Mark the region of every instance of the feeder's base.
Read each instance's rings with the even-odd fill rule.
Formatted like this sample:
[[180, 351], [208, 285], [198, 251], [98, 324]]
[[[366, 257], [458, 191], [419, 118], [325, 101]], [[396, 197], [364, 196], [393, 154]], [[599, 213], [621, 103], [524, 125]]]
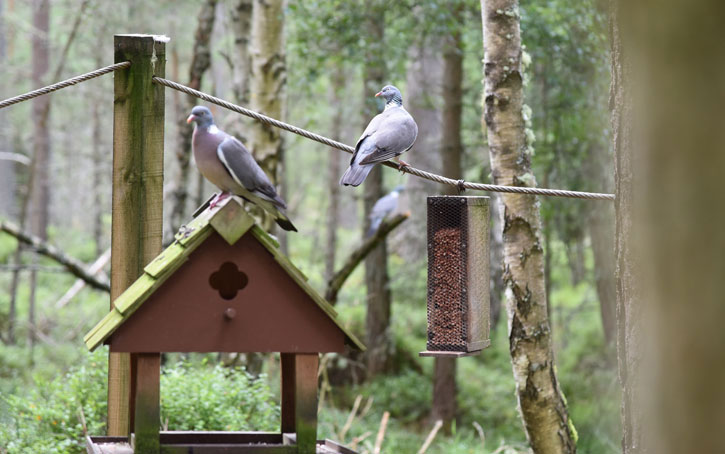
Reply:
[[482, 350], [473, 351], [469, 352], [449, 351], [431, 351], [427, 350], [419, 353], [419, 356], [424, 357], [434, 357], [455, 358], [467, 356], [472, 356], [480, 354]]
[[[165, 454], [216, 454], [220, 453], [229, 454], [297, 454], [297, 447], [295, 434], [289, 434], [258, 432], [169, 432], [160, 432], [161, 452]], [[134, 454], [134, 450], [127, 437], [86, 436], [86, 448], [88, 454]], [[356, 452], [331, 440], [317, 440], [316, 454], [357, 454]]]

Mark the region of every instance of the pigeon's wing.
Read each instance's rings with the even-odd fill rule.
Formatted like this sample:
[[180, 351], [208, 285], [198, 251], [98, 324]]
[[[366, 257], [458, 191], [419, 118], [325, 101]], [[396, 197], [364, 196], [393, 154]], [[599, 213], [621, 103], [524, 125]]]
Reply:
[[276, 205], [282, 208], [286, 208], [286, 204], [277, 193], [273, 185], [265, 173], [257, 163], [251, 154], [240, 141], [233, 137], [229, 136], [220, 143], [217, 149], [217, 154], [226, 169], [236, 182], [246, 190], [258, 196], [271, 201]]
[[375, 143], [375, 149], [361, 160], [359, 164], [363, 165], [381, 162], [397, 156], [411, 148], [417, 137], [418, 129], [414, 119], [402, 108], [397, 110], [385, 120], [371, 136]]
[[352, 156], [350, 163], [353, 163], [357, 155], [359, 150], [365, 139], [369, 137], [377, 131], [380, 125], [384, 119], [383, 113], [377, 115], [371, 120], [356, 144], [355, 151]]

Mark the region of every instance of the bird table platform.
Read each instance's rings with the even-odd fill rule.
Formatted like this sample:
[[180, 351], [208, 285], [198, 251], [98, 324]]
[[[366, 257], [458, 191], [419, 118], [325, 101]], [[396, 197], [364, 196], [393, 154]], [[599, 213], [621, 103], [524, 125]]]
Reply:
[[[319, 352], [343, 352], [348, 348], [364, 350], [363, 344], [337, 320], [335, 309], [309, 285], [305, 276], [280, 252], [276, 240], [263, 231], [234, 199], [229, 198], [212, 208], [206, 208], [176, 234], [175, 241], [145, 267], [143, 275], [113, 302], [113, 308], [83, 339], [90, 350], [107, 343], [112, 352], [131, 352], [129, 437], [86, 437], [88, 454], [117, 453], [151, 454], [166, 453], [350, 453], [354, 452], [329, 440], [317, 441], [317, 379]], [[242, 432], [160, 432], [159, 380], [161, 352], [279, 352], [281, 356], [281, 427], [278, 433]]]

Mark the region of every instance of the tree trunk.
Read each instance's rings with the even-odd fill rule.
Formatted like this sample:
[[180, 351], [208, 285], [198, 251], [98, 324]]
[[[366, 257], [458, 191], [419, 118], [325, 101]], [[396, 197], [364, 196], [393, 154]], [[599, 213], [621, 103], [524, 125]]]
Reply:
[[503, 218], [501, 210], [500, 194], [496, 193], [491, 193], [491, 201], [490, 205], [492, 222], [490, 234], [490, 243], [489, 247], [490, 255], [490, 297], [491, 319], [491, 329], [495, 329], [498, 324], [501, 317], [502, 307], [502, 299], [504, 294], [505, 286], [503, 279], [503, 259], [504, 255], [503, 250]]
[[[12, 218], [16, 217], [17, 211], [16, 200], [16, 181], [15, 162], [8, 160], [0, 160], [0, 179], [3, 183], [3, 191], [0, 191], [0, 212], [4, 213]], [[4, 8], [4, 0], [0, 0], [0, 67], [7, 68], [6, 55], [6, 38]], [[11, 141], [8, 134], [9, 130], [7, 126], [6, 112], [3, 108], [0, 112], [0, 151], [7, 152], [12, 152]], [[6, 79], [0, 80], [0, 98], [5, 99], [7, 96]]]
[[[509, 317], [509, 341], [519, 406], [528, 440], [535, 454], [574, 453], [576, 449], [572, 423], [556, 377], [550, 327], [547, 312], [539, 205], [533, 195], [503, 194], [501, 198], [504, 214], [504, 277], [507, 287], [507, 310]], [[518, 0], [482, 0], [485, 80], [484, 117], [487, 127], [492, 173], [496, 184], [520, 186], [535, 186], [535, 179], [531, 171], [530, 151], [526, 138], [523, 110], [523, 97], [519, 11]]]
[[[391, 303], [387, 265], [387, 243], [383, 242], [365, 258], [365, 279], [367, 292], [366, 339], [366, 361], [368, 377], [372, 377], [389, 368], [393, 344], [393, 340], [390, 331]], [[378, 113], [376, 99], [372, 96], [383, 87], [386, 72], [384, 47], [384, 5], [380, 2], [371, 2], [362, 26], [366, 36], [366, 43], [363, 73], [363, 93], [364, 106], [362, 118], [363, 127]], [[381, 166], [377, 165], [370, 173], [363, 184], [364, 196], [364, 218], [362, 233], [363, 239], [370, 225], [369, 216], [376, 201], [384, 195]]]
[[[325, 281], [329, 283], [335, 272], [335, 268], [337, 240], [337, 229], [339, 222], [340, 190], [339, 182], [341, 171], [342, 155], [335, 150], [328, 154], [328, 190], [329, 202], [327, 212], [325, 248]], [[335, 68], [332, 78], [332, 90], [330, 102], [335, 110], [332, 118], [331, 133], [331, 139], [338, 141], [342, 141], [342, 129], [343, 113], [345, 102], [343, 98], [345, 85], [345, 76], [344, 69], [341, 64]]]
[[[284, 32], [284, 0], [254, 0], [252, 10], [251, 43], [251, 67], [252, 75], [250, 83], [251, 108], [274, 118], [284, 120], [286, 112], [286, 70]], [[267, 174], [280, 193], [279, 178], [283, 155], [284, 143], [279, 129], [259, 122], [253, 122], [250, 129], [251, 145], [250, 149], [258, 163]], [[263, 217], [265, 230], [270, 231], [274, 225], [273, 220], [260, 208], [254, 212]]]
[[249, 102], [249, 91], [251, 68], [251, 57], [249, 51], [250, 34], [253, 6], [253, 0], [238, 0], [235, 7], [231, 9], [230, 14], [233, 24], [232, 29], [234, 36], [234, 64], [232, 69], [233, 73], [233, 90], [236, 101], [242, 105], [246, 106]]
[[[461, 140], [461, 133], [463, 54], [463, 50], [459, 28], [461, 24], [461, 8], [456, 8], [453, 13], [453, 24], [449, 25], [451, 33], [446, 38], [444, 45], [442, 82], [441, 91], [445, 93], [443, 97], [442, 116], [442, 132], [440, 148], [443, 175], [455, 179], [463, 178], [462, 168], [463, 148]], [[431, 415], [431, 421], [442, 420], [442, 429], [445, 434], [450, 435], [457, 408], [456, 365], [456, 359], [436, 357], [434, 361], [433, 392]], [[445, 186], [443, 194], [454, 195], [458, 194], [457, 188], [450, 186]]]
[[[615, 216], [613, 203], [593, 203], [587, 205], [588, 217], [587, 221], [594, 259], [594, 276], [599, 302], [604, 336], [607, 346], [614, 346], [616, 338], [616, 288], [615, 283], [614, 220]], [[611, 177], [613, 167], [608, 152], [607, 147], [593, 144], [587, 166], [590, 180], [597, 183], [597, 187], [604, 192], [612, 192], [613, 188]]]
[[[49, 116], [50, 96], [41, 96], [32, 100], [33, 146], [33, 174], [29, 205], [29, 219], [30, 231], [44, 240], [47, 240], [47, 229], [49, 217], [50, 159], [50, 141]], [[49, 23], [49, 0], [34, 0], [33, 5], [33, 26], [35, 30], [32, 40], [32, 82], [35, 87], [40, 87], [44, 85], [49, 66], [49, 47], [48, 43]], [[29, 319], [29, 339], [31, 351], [34, 345], [35, 337], [36, 270], [32, 270], [30, 274]]]
[[722, 173], [725, 168], [725, 116], [722, 109], [725, 90], [725, 56], [723, 52], [725, 4], [717, 0], [621, 2], [623, 25], [623, 42], [632, 52], [632, 79], [636, 85], [633, 117], [636, 130], [629, 150], [633, 166], [633, 186], [633, 227], [636, 270], [643, 272], [643, 279], [630, 283], [641, 288], [639, 304], [645, 312], [639, 327], [653, 325], [644, 342], [653, 341], [652, 345], [636, 345], [626, 339], [626, 347], [653, 361], [653, 367], [641, 371], [652, 372], [647, 388], [654, 391], [652, 398], [655, 431], [650, 444], [645, 432], [646, 450], [660, 454], [725, 452], [725, 387], [725, 330], [722, 325], [725, 318], [725, 228], [725, 193], [722, 186]]
[[[102, 194], [104, 191], [103, 185], [104, 161], [105, 151], [103, 147], [101, 119], [102, 111], [99, 102], [94, 102], [92, 108], [92, 158], [93, 224], [93, 234], [95, 249], [95, 256], [98, 257], [102, 255], [106, 247], [102, 242], [103, 238], [103, 213], [106, 212], [103, 202]], [[96, 54], [96, 67], [102, 67], [101, 52]]]
[[621, 415], [623, 435], [622, 444], [623, 454], [637, 454], [646, 452], [642, 444], [643, 434], [642, 410], [639, 406], [637, 387], [637, 379], [640, 374], [640, 358], [637, 351], [641, 341], [641, 307], [636, 285], [634, 255], [632, 247], [633, 185], [633, 161], [631, 141], [631, 110], [628, 104], [629, 93], [625, 75], [630, 72], [629, 62], [625, 57], [619, 30], [619, 13], [618, 0], [613, 0], [610, 18], [611, 56], [611, 76], [610, 99], [612, 139], [615, 158], [615, 199], [616, 231], [615, 242], [616, 282], [617, 354], [620, 385], [622, 389], [621, 406]]
[[[174, 186], [168, 226], [167, 236], [171, 238], [185, 220], [188, 213], [187, 206], [187, 200], [189, 196], [189, 181], [191, 149], [191, 140], [193, 132], [193, 128], [186, 124], [186, 117], [197, 102], [197, 98], [188, 95], [181, 97], [180, 110], [185, 114], [178, 117], [179, 145], [175, 153], [178, 169], [178, 174]], [[217, 0], [205, 0], [202, 5], [197, 20], [197, 28], [195, 33], [192, 59], [189, 70], [189, 81], [187, 85], [192, 89], [200, 90], [204, 73], [209, 69], [211, 62], [211, 53], [210, 40], [215, 19], [215, 12]]]
[[[438, 40], [428, 39], [421, 39], [409, 49], [409, 63], [406, 76], [407, 93], [403, 93], [403, 103], [418, 125], [418, 136], [413, 147], [402, 157], [413, 166], [436, 173], [442, 173], [441, 154], [432, 151], [440, 148], [442, 119], [440, 101], [440, 89], [442, 82], [442, 70], [443, 66], [441, 45]], [[396, 251], [409, 263], [425, 263], [427, 247], [427, 204], [423, 203], [428, 195], [439, 195], [443, 186], [421, 178], [405, 177], [405, 191], [401, 194], [400, 203], [401, 209], [410, 212], [411, 216], [404, 227], [400, 229], [400, 235], [395, 235]]]

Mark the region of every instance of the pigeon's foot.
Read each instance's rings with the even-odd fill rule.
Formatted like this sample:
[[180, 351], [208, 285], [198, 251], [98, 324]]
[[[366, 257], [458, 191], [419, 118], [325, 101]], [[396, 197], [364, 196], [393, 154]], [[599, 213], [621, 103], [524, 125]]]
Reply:
[[398, 170], [402, 172], [402, 169], [406, 167], [410, 167], [410, 165], [406, 162], [400, 159], [397, 159], [398, 165]]
[[215, 208], [219, 203], [231, 195], [230, 194], [229, 192], [221, 191], [210, 203], [209, 208]]

